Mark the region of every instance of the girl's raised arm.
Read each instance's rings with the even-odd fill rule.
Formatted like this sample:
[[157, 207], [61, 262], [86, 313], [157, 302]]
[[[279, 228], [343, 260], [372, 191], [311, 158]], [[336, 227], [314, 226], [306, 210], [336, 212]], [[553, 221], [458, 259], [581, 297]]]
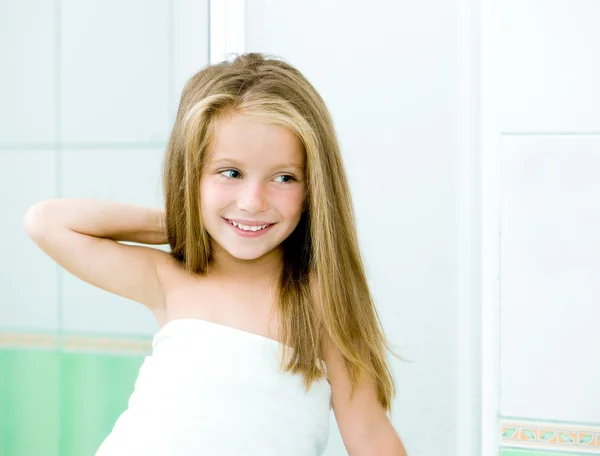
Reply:
[[82, 198], [58, 198], [39, 202], [28, 209], [23, 222], [28, 236], [49, 256], [70, 273], [90, 284], [112, 293], [138, 302], [148, 307], [152, 312], [165, 306], [159, 272], [162, 265], [172, 260], [168, 252], [149, 247], [123, 244], [117, 241], [126, 241], [147, 244], [167, 244], [167, 239], [164, 227], [164, 210], [105, 200]]

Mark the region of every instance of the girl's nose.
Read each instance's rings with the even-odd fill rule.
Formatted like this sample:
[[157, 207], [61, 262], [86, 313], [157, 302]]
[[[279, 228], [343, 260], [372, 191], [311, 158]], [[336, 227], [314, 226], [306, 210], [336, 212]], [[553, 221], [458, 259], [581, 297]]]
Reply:
[[267, 204], [266, 194], [264, 186], [261, 182], [249, 182], [243, 187], [239, 196], [237, 205], [239, 209], [252, 213], [264, 211], [268, 209]]

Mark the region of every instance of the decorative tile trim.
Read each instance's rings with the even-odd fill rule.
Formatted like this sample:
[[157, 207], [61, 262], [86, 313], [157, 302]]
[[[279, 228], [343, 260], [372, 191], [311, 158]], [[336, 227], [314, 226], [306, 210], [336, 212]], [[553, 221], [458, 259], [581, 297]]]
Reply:
[[596, 454], [600, 455], [600, 425], [583, 425], [538, 421], [524, 419], [518, 420], [513, 419], [509, 420], [500, 418], [500, 447], [512, 447], [560, 451], [567, 451], [575, 453]]
[[76, 353], [79, 352], [92, 352], [102, 354], [120, 354], [147, 355], [151, 353], [152, 349], [152, 339], [117, 337], [108, 337], [87, 335], [83, 336], [64, 333], [36, 333], [14, 332], [0, 332], [0, 348], [16, 348], [70, 352]]

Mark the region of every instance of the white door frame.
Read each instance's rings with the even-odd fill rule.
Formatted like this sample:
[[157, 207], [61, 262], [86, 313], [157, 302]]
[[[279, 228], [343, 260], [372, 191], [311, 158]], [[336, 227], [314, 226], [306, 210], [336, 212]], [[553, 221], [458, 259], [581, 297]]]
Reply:
[[209, 0], [209, 18], [210, 41], [209, 63], [212, 64], [227, 60], [231, 60], [229, 54], [231, 53], [240, 54], [245, 52], [246, 18], [246, 4], [245, 0]]
[[499, 454], [500, 348], [500, 225], [501, 220], [499, 178], [499, 155], [501, 135], [496, 58], [496, 24], [493, 14], [494, 0], [481, 0], [481, 111], [482, 115], [481, 142], [481, 226], [482, 233], [481, 246], [482, 271], [481, 305], [481, 421], [482, 455], [495, 456]]

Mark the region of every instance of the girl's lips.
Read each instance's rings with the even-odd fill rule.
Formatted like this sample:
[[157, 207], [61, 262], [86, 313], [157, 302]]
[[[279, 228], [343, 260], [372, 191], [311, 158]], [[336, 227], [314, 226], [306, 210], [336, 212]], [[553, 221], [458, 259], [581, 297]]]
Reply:
[[267, 222], [261, 222], [251, 221], [240, 219], [229, 219], [225, 219], [231, 221], [244, 225], [251, 226], [260, 226], [269, 225], [273, 223]]

